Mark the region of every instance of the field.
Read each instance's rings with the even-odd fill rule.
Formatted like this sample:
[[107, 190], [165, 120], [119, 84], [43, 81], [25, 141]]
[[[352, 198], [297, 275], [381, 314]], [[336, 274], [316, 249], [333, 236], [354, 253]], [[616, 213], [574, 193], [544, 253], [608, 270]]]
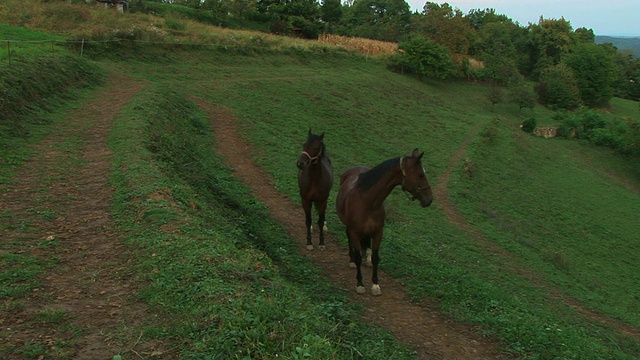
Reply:
[[[304, 358], [443, 358], [472, 357], [461, 348], [470, 343], [488, 357], [532, 359], [637, 358], [640, 354], [640, 276], [636, 270], [639, 257], [640, 170], [637, 160], [579, 141], [537, 138], [521, 131], [518, 124], [532, 116], [541, 124], [554, 125], [551, 112], [541, 107], [520, 112], [516, 104], [490, 104], [485, 86], [478, 83], [422, 81], [390, 72], [377, 58], [303, 43], [285, 46], [275, 40], [261, 48], [255, 44], [224, 48], [152, 45], [138, 46], [135, 54], [116, 47], [108, 57], [100, 48], [88, 47], [85, 54], [106, 80], [70, 90], [72, 94], [47, 100], [24, 119], [29, 136], [4, 138], [2, 178], [2, 241], [0, 269], [3, 326], [0, 353], [3, 358], [72, 358], [84, 354], [154, 358]], [[329, 212], [330, 246], [326, 253], [303, 251], [302, 210], [298, 208], [295, 162], [309, 128], [324, 134], [336, 174], [354, 165], [372, 166], [390, 158], [408, 155], [414, 147], [425, 152], [424, 163], [436, 197], [431, 208], [422, 209], [397, 188], [387, 200], [388, 219], [381, 251], [383, 277], [381, 298], [355, 295], [355, 274], [348, 268], [344, 230], [331, 206]], [[77, 268], [89, 270], [80, 287], [92, 298], [117, 293], [101, 306], [114, 306], [113, 318], [129, 317], [135, 321], [86, 325], [104, 312], [83, 312], [65, 303], [55, 279], [72, 279], [73, 249], [94, 260]], [[445, 331], [430, 327], [433, 336], [420, 345], [380, 318], [397, 316], [392, 312], [376, 315], [395, 307], [442, 319], [451, 336], [445, 345]], [[103, 165], [104, 189], [113, 188], [100, 207], [81, 208], [93, 197], [72, 191], [92, 188], [85, 181], [94, 163]], [[87, 245], [75, 236], [84, 223], [71, 221], [78, 208], [89, 214], [99, 208], [109, 220], [87, 233]], [[636, 103], [614, 99], [608, 115], [639, 117]], [[102, 352], [91, 348], [89, 335], [96, 336]], [[112, 154], [99, 161], [89, 155], [104, 152]], [[234, 153], [231, 148], [242, 140], [247, 146]], [[110, 249], [98, 247], [102, 241], [113, 245]], [[92, 276], [105, 281], [102, 289]]]

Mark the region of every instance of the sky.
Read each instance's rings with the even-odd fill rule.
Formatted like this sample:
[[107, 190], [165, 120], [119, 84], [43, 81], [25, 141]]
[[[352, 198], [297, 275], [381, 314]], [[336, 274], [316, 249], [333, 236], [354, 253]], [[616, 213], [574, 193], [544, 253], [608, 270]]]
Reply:
[[[537, 24], [541, 15], [546, 19], [558, 19], [563, 18], [571, 23], [574, 30], [583, 27], [594, 30], [595, 35], [622, 36], [640, 36], [640, 0], [452, 0], [448, 1], [430, 0], [441, 5], [446, 2], [454, 8], [459, 8], [465, 15], [472, 9], [479, 9], [494, 8], [497, 14], [503, 14], [516, 21], [522, 26], [526, 26], [530, 23]], [[426, 0], [406, 0], [412, 11], [422, 12]]]

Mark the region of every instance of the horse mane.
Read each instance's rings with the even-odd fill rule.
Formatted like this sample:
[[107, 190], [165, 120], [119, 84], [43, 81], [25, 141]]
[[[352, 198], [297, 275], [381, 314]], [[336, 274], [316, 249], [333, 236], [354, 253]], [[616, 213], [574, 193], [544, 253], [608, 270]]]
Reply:
[[389, 159], [379, 164], [367, 171], [360, 174], [357, 181], [357, 185], [364, 190], [368, 189], [378, 182], [381, 177], [396, 166], [399, 164], [400, 158], [399, 157], [395, 158]]

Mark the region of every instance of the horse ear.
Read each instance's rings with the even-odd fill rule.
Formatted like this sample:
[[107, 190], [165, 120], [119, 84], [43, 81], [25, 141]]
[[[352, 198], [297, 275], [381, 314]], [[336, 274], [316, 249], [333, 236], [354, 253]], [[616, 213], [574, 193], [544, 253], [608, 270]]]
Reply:
[[319, 135], [320, 140], [324, 140], [323, 139], [325, 133], [324, 132]]
[[418, 148], [415, 148], [412, 153], [411, 156], [414, 157], [418, 157], [418, 152], [419, 154]]
[[312, 134], [311, 128], [309, 128], [308, 134], [309, 138]]

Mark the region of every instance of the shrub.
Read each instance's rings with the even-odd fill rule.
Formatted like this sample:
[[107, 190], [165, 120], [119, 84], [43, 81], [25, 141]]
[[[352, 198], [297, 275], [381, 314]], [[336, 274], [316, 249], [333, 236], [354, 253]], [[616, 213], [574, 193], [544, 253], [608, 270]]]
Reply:
[[519, 107], [520, 111], [524, 108], [528, 108], [533, 109], [537, 101], [537, 95], [532, 87], [526, 82], [522, 80], [517, 80], [512, 83], [508, 86], [509, 91], [509, 95], [512, 102], [516, 103]]
[[421, 36], [414, 36], [398, 45], [398, 53], [391, 56], [389, 61], [388, 66], [395, 71], [412, 73], [424, 77], [432, 77], [442, 79], [446, 79], [452, 77], [455, 73], [455, 66], [447, 48], [431, 40]]
[[537, 120], [534, 118], [528, 118], [530, 119], [526, 119], [522, 124], [522, 130], [528, 133], [533, 133], [537, 126]]
[[551, 108], [568, 109], [570, 110], [578, 107], [580, 103], [580, 91], [578, 87], [577, 81], [573, 72], [569, 67], [562, 63], [547, 68], [542, 71], [540, 75], [540, 81], [536, 87], [536, 91], [540, 102], [544, 105]]

